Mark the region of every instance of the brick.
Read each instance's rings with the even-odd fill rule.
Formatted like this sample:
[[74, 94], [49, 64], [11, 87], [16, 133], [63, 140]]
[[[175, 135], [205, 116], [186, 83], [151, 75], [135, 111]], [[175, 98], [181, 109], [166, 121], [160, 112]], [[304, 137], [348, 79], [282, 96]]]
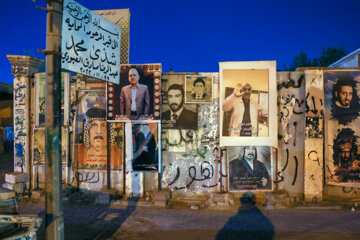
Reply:
[[18, 172], [13, 172], [11, 173], [6, 173], [5, 176], [5, 181], [8, 183], [14, 184], [19, 183], [23, 183], [26, 179], [26, 173]]
[[10, 183], [5, 183], [1, 186], [3, 186], [3, 188], [9, 189], [15, 191], [17, 193], [23, 193], [24, 188], [22, 183], [18, 183], [14, 184]]

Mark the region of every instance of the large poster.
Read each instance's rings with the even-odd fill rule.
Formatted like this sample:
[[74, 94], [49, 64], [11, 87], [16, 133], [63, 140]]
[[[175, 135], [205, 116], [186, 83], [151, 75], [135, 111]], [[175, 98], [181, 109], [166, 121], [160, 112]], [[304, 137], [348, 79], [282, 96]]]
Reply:
[[[105, 91], [99, 90], [81, 90], [78, 95], [78, 104], [76, 118], [75, 151], [75, 158], [78, 169], [97, 170], [106, 170], [108, 161], [108, 134], [106, 118], [106, 102]], [[109, 149], [111, 156], [122, 156], [122, 152], [118, 145], [112, 143], [110, 149]], [[121, 158], [116, 161], [111, 161], [111, 169], [117, 169], [121, 168]]]
[[260, 146], [277, 146], [277, 106], [276, 101], [277, 97], [276, 86], [276, 77], [275, 73], [276, 63], [273, 61], [265, 61], [261, 62], [228, 62], [220, 63], [220, 130], [220, 146], [234, 146], [250, 144]]
[[360, 75], [360, 71], [324, 71], [325, 93], [325, 108], [327, 148], [326, 156], [326, 168], [327, 172], [326, 176], [328, 184], [333, 184], [347, 186], [360, 186], [360, 150], [359, 146], [360, 128], [360, 106], [359, 99]]
[[271, 174], [272, 170], [271, 165], [271, 147], [244, 146], [239, 147], [228, 147], [228, 167], [229, 191], [238, 191], [261, 190], [272, 190], [272, 179]]
[[160, 119], [161, 91], [161, 64], [144, 64], [142, 65], [121, 65], [120, 78], [120, 84], [107, 83], [107, 120], [147, 120]]

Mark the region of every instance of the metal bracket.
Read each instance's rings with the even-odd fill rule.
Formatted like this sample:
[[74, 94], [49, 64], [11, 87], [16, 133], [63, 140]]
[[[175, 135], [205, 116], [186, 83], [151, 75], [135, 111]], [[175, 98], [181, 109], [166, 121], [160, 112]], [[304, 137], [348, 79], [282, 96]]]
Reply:
[[41, 53], [44, 53], [46, 55], [51, 54], [61, 56], [61, 52], [57, 51], [52, 51], [39, 49], [37, 51]]

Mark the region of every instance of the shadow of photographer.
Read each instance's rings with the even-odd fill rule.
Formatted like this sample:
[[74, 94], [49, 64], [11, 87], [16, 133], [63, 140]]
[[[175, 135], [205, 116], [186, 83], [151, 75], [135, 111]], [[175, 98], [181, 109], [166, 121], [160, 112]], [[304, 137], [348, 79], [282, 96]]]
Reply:
[[265, 216], [262, 213], [256, 206], [256, 200], [254, 194], [250, 192], [246, 192], [240, 199], [241, 205], [237, 214], [231, 217], [217, 234], [216, 236], [216, 240], [231, 239], [253, 239], [270, 240], [274, 239], [274, 227], [270, 220]]

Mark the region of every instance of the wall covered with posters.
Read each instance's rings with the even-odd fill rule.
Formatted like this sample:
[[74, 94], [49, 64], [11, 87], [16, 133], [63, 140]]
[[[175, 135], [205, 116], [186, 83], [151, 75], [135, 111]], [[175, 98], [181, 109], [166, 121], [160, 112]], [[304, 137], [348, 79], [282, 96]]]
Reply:
[[[152, 64], [144, 65], [125, 65], [121, 87], [99, 81], [89, 77], [67, 77], [63, 96], [69, 100], [63, 102], [63, 110], [68, 109], [68, 114], [63, 114], [63, 136], [63, 181], [79, 188], [99, 192], [111, 187], [128, 195], [143, 195], [146, 191], [169, 190], [184, 194], [190, 193], [262, 191], [267, 192], [274, 190], [277, 182], [278, 189], [287, 191], [291, 197], [323, 198], [324, 184], [345, 187], [358, 187], [360, 170], [359, 147], [359, 98], [358, 94], [360, 74], [358, 71], [335, 71], [307, 70], [303, 72], [280, 72], [276, 75], [278, 123], [278, 155], [277, 164], [272, 146], [257, 146], [248, 140], [246, 145], [236, 144], [220, 148], [220, 118], [225, 118], [226, 114], [221, 114], [220, 107], [224, 104], [226, 91], [231, 95], [235, 88], [223, 85], [223, 97], [221, 101], [219, 73], [161, 73], [161, 65]], [[42, 80], [38, 77], [35, 81], [34, 119], [35, 125], [31, 132], [32, 146], [32, 161], [34, 176], [38, 176], [32, 186], [43, 187], [44, 179], [44, 129], [42, 124], [41, 97]], [[147, 114], [137, 114], [137, 109], [130, 100], [130, 115], [120, 114], [121, 89], [131, 84], [132, 75], [139, 75], [138, 83], [148, 81], [149, 103], [151, 111]], [[265, 90], [251, 86], [244, 80], [240, 90], [250, 95], [251, 101], [264, 108], [269, 107], [270, 100]], [[148, 71], [149, 76], [142, 79], [143, 73], [131, 71], [135, 67]], [[263, 116], [261, 120], [263, 127], [269, 127], [270, 121]], [[136, 99], [136, 92], [133, 97], [130, 90], [130, 99]], [[15, 117], [24, 111], [18, 110]], [[140, 104], [147, 103], [145, 97]], [[155, 113], [160, 111], [161, 117]]]

